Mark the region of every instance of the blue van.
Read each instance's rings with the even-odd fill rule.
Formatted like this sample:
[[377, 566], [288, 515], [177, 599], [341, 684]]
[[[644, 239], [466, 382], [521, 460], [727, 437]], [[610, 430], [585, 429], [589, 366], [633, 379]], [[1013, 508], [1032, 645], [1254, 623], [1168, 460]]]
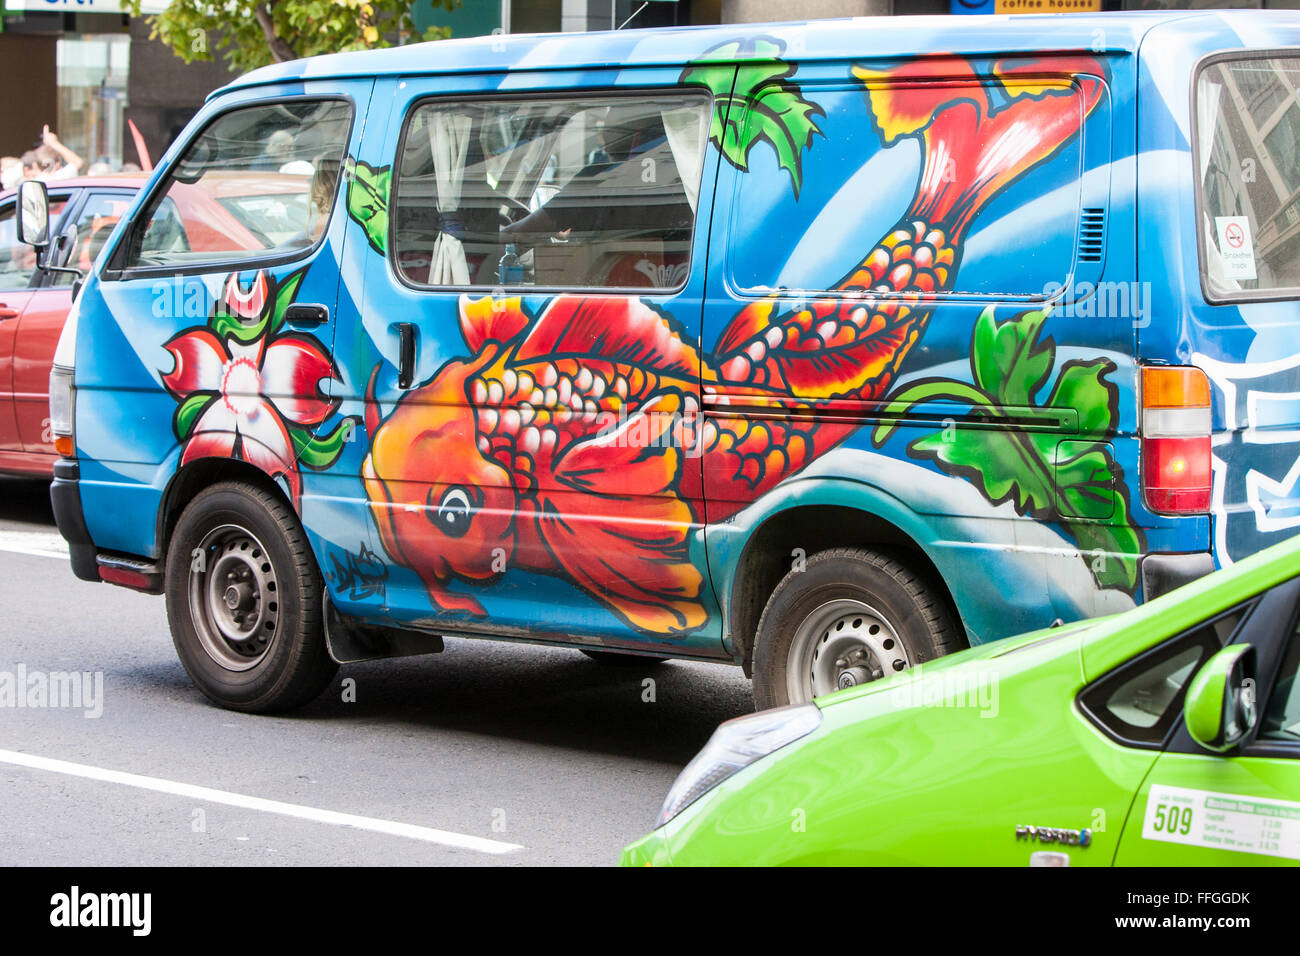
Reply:
[[[610, 664], [671, 657], [736, 662], [752, 675], [759, 707], [802, 701], [1015, 632], [1126, 608], [1297, 532], [1300, 509], [1300, 15], [1212, 12], [858, 20], [550, 36], [500, 36], [296, 61], [254, 72], [213, 94], [116, 229], [82, 288], [56, 355], [50, 409], [61, 455], [52, 497], [77, 576], [165, 595], [177, 652], [196, 684], [219, 705], [253, 711], [290, 708], [320, 693], [342, 662], [440, 651], [444, 635], [564, 644]], [[25, 189], [25, 234], [42, 242], [40, 186]]]

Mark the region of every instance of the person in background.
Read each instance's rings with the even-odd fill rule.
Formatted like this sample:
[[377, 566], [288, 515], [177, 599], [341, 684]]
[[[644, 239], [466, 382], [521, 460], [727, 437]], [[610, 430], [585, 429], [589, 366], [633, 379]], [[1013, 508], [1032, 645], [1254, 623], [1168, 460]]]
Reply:
[[310, 186], [310, 199], [308, 233], [313, 243], [319, 239], [327, 227], [338, 183], [340, 165], [336, 160], [323, 159], [318, 161]]
[[22, 169], [21, 180], [39, 178], [41, 171], [40, 160], [36, 150], [28, 150], [22, 154], [20, 161]]
[[42, 130], [42, 145], [35, 150], [25, 153], [22, 158], [23, 168], [23, 178], [40, 180], [46, 182], [65, 180], [77, 176], [82, 169], [83, 161], [81, 157], [62, 143], [47, 125]]
[[8, 190], [16, 187], [23, 177], [23, 165], [20, 157], [12, 156], [2, 156], [0, 160], [0, 190]]

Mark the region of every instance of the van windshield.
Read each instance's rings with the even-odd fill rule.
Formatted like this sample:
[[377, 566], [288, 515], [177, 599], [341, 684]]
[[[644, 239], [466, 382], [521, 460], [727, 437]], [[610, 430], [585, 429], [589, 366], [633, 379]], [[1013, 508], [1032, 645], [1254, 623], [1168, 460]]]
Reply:
[[306, 250], [319, 241], [330, 218], [351, 121], [351, 105], [343, 100], [329, 99], [260, 104], [232, 110], [217, 117], [192, 141], [133, 230], [126, 266], [206, 268], [220, 264], [247, 266], [255, 261]]
[[1280, 289], [1300, 293], [1300, 56], [1278, 56], [1224, 59], [1207, 65], [1198, 76], [1195, 107], [1197, 131], [1202, 268], [1209, 291], [1219, 298], [1276, 297]]

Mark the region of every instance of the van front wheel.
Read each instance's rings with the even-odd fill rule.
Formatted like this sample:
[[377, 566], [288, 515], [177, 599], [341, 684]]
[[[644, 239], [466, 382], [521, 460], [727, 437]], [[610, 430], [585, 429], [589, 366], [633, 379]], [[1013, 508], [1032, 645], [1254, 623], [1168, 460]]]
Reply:
[[254, 713], [287, 710], [312, 700], [330, 683], [338, 666], [329, 656], [323, 634], [321, 579], [303, 530], [288, 504], [270, 492], [237, 483], [222, 483], [202, 491], [183, 512], [172, 536], [166, 563], [166, 604], [174, 645], [186, 672], [205, 695], [222, 707]]
[[807, 702], [824, 694], [882, 678], [958, 649], [959, 631], [940, 595], [893, 554], [866, 549], [833, 549], [809, 557], [804, 568], [791, 571], [775, 589], [761, 616], [755, 640], [753, 682], [756, 707], [760, 709]]

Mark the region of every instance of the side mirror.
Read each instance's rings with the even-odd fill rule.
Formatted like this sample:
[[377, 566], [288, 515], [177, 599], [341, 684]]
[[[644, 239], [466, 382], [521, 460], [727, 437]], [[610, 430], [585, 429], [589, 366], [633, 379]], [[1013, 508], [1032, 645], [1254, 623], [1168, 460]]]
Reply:
[[1228, 646], [1212, 656], [1192, 678], [1184, 702], [1184, 715], [1188, 732], [1199, 746], [1214, 753], [1223, 753], [1237, 746], [1252, 730], [1257, 719], [1255, 653], [1250, 644]]
[[50, 240], [50, 218], [48, 193], [44, 183], [37, 180], [24, 180], [19, 187], [18, 241], [40, 250], [46, 247]]

